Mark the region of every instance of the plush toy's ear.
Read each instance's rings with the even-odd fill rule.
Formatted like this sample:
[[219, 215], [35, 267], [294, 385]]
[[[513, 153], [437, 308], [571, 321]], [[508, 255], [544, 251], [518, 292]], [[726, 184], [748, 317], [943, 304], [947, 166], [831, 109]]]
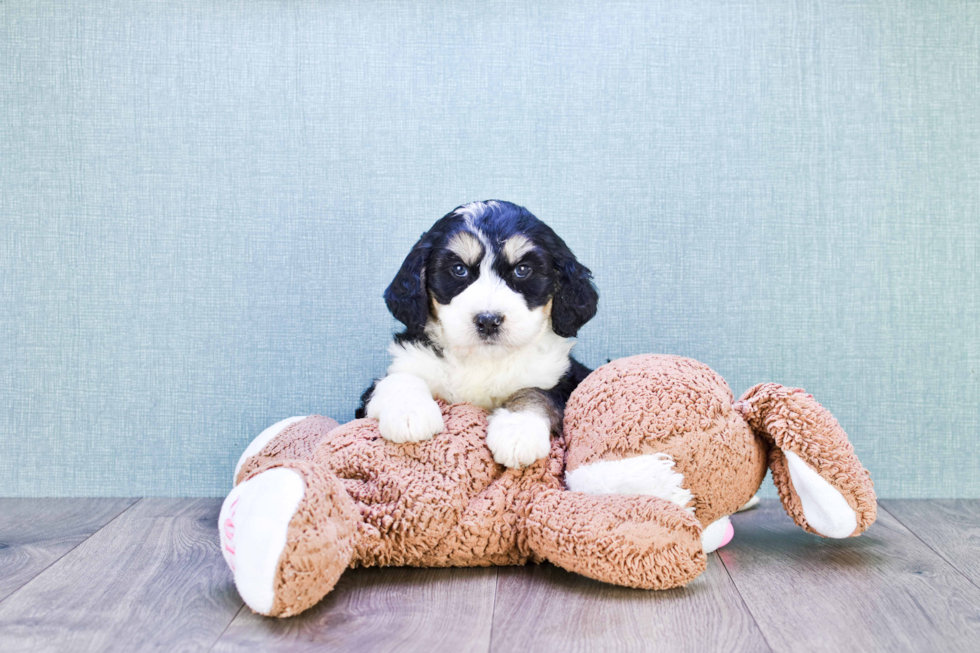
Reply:
[[769, 464], [773, 480], [785, 509], [798, 525], [808, 531], [828, 538], [842, 538], [860, 534], [874, 522], [876, 517], [876, 497], [869, 474], [859, 461], [844, 431], [830, 412], [802, 390], [771, 383], [756, 385], [746, 392], [732, 407], [744, 417], [756, 435], [770, 443]]
[[407, 256], [396, 275], [384, 293], [384, 297], [387, 307], [394, 317], [405, 325], [408, 333], [420, 333], [424, 328], [428, 318], [429, 304], [425, 276], [426, 266], [431, 248], [431, 242], [427, 234], [423, 234]]
[[553, 332], [562, 337], [574, 337], [580, 328], [594, 316], [597, 310], [598, 294], [593, 284], [591, 271], [579, 262], [567, 247], [561, 242], [560, 252], [555, 261], [558, 274], [558, 280], [553, 302], [551, 317]]

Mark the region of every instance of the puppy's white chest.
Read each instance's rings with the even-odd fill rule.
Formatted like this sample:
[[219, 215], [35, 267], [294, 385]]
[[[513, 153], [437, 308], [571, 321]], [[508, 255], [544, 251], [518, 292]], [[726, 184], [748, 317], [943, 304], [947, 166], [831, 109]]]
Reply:
[[452, 402], [466, 402], [475, 404], [489, 410], [499, 407], [506, 399], [519, 390], [532, 387], [549, 388], [555, 386], [568, 367], [541, 365], [540, 356], [531, 361], [518, 359], [469, 361], [447, 361], [445, 380], [436, 388], [432, 388], [434, 393]]
[[556, 336], [535, 346], [520, 350], [506, 356], [492, 358], [479, 356], [461, 357], [449, 353], [439, 356], [430, 348], [413, 345], [393, 345], [390, 351], [394, 359], [387, 372], [414, 374], [425, 381], [433, 395], [453, 403], [466, 402], [491, 410], [500, 406], [506, 399], [519, 390], [527, 388], [549, 389], [555, 386], [570, 366], [569, 354], [574, 342]]

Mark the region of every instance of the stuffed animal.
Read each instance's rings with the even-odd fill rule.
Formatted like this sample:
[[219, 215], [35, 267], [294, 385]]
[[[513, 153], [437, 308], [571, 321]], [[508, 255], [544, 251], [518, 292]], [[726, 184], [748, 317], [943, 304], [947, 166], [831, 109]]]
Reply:
[[614, 361], [594, 371], [573, 393], [566, 407], [563, 436], [553, 438], [549, 456], [524, 469], [506, 469], [495, 463], [485, 443], [486, 411], [466, 404], [441, 405], [446, 429], [429, 441], [397, 445], [382, 438], [374, 419], [359, 419], [342, 426], [322, 416], [291, 418], [269, 428], [248, 446], [236, 470], [236, 485], [223, 504], [219, 519], [221, 546], [243, 600], [258, 614], [283, 617], [298, 614], [319, 602], [348, 567], [392, 565], [445, 567], [511, 565], [545, 561], [597, 580], [635, 588], [664, 589], [687, 584], [706, 568], [706, 555], [732, 537], [728, 516], [753, 497], [769, 468], [787, 514], [805, 531], [838, 539], [861, 534], [876, 518], [876, 500], [871, 481], [834, 417], [807, 393], [775, 384], [756, 385], [735, 402], [726, 382], [704, 364], [676, 356], [641, 355]]

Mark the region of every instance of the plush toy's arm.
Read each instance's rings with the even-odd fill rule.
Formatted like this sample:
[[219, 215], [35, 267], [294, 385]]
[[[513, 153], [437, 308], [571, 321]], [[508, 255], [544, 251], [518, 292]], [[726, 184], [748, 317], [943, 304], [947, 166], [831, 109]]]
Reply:
[[565, 569], [598, 580], [619, 585], [647, 589], [665, 589], [684, 585], [705, 570], [706, 557], [701, 544], [702, 526], [690, 512], [670, 502], [653, 496], [631, 495], [593, 495], [562, 490], [549, 490], [538, 496], [532, 505], [527, 520], [528, 545], [535, 554]]
[[845, 433], [831, 413], [802, 390], [767, 382], [751, 388], [733, 406], [746, 420], [757, 435], [770, 441], [769, 465], [784, 508], [799, 526], [812, 533], [833, 538], [842, 538], [860, 534], [874, 522], [876, 517], [876, 498], [870, 476], [858, 459]]

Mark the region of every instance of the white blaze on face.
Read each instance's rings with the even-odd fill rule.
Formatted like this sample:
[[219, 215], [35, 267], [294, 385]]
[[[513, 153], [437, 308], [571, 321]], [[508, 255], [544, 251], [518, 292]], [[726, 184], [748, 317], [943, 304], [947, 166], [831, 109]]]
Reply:
[[[434, 303], [436, 315], [442, 326], [442, 332], [449, 346], [455, 349], [463, 349], [473, 352], [480, 351], [489, 352], [523, 347], [531, 343], [547, 329], [550, 304], [530, 310], [522, 295], [509, 287], [492, 268], [494, 257], [489, 248], [484, 246], [478, 279], [446, 304]], [[501, 315], [503, 319], [498, 335], [490, 341], [481, 339], [474, 320], [480, 313], [493, 313]]]

